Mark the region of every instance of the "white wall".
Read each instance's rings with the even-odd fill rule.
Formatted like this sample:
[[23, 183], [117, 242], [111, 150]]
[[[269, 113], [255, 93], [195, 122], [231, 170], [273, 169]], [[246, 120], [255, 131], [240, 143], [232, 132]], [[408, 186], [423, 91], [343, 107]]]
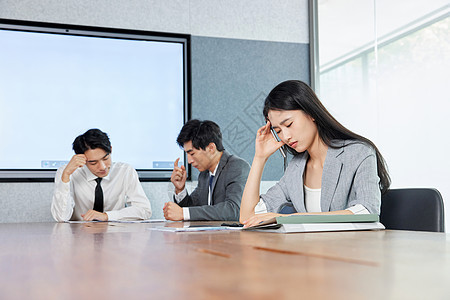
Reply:
[[308, 0], [213, 0], [94, 0], [1, 0], [0, 5], [0, 18], [5, 18], [81, 25], [169, 32], [200, 36], [281, 42], [309, 43], [308, 10]]
[[[230, 0], [226, 1], [216, 0], [70, 0], [0, 0], [0, 18], [92, 26], [96, 26], [189, 34], [194, 36], [274, 42], [309, 43], [308, 28], [308, 0]], [[4, 183], [0, 184], [0, 222], [51, 221], [50, 210], [53, 183]], [[144, 182], [143, 187], [152, 204], [153, 218], [162, 218], [162, 206], [167, 198], [168, 182]], [[264, 182], [262, 188], [263, 192], [274, 182]]]

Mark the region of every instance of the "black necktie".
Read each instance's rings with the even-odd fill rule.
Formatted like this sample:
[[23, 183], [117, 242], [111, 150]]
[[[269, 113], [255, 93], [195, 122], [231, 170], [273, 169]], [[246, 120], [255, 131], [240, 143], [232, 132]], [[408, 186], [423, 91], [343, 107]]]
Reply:
[[210, 201], [209, 205], [212, 205], [213, 204], [212, 193], [212, 184], [214, 179], [214, 175], [210, 175], [209, 184], [209, 189]]
[[104, 207], [104, 201], [103, 192], [100, 183], [102, 179], [103, 178], [98, 178], [94, 180], [97, 182], [97, 185], [95, 189], [95, 198], [93, 210], [104, 213], [103, 212], [104, 210], [103, 205]]

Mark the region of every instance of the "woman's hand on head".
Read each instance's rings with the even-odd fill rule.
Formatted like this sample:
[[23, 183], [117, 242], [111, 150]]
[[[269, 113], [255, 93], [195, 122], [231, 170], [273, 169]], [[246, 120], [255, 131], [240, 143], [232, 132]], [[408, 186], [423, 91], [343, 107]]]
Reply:
[[272, 218], [282, 216], [281, 214], [275, 213], [263, 213], [261, 214], [256, 214], [251, 217], [245, 221], [243, 222], [244, 226], [244, 228], [254, 226], [259, 224]]
[[255, 144], [255, 157], [261, 158], [266, 160], [275, 152], [285, 144], [281, 141], [277, 141], [273, 135], [271, 131], [271, 125], [269, 121], [267, 121], [266, 125], [265, 125], [258, 129]]

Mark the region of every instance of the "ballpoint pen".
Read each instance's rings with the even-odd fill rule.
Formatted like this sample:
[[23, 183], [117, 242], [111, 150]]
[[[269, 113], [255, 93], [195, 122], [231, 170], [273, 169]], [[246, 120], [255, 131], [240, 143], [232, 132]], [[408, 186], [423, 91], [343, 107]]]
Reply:
[[[275, 140], [278, 142], [280, 141], [276, 134], [275, 133], [274, 129], [272, 127], [270, 130]], [[284, 158], [286, 158], [286, 154], [283, 148], [281, 147], [280, 146], [279, 150], [281, 154]]]

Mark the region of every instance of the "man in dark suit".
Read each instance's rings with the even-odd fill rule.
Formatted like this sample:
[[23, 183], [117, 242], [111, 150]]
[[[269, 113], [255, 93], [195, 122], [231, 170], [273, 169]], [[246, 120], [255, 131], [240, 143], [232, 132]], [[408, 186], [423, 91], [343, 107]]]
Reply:
[[222, 136], [219, 126], [211, 121], [190, 120], [182, 128], [177, 139], [177, 143], [187, 153], [188, 163], [199, 170], [198, 185], [194, 191], [189, 195], [186, 190], [185, 185], [187, 174], [184, 166], [178, 167], [179, 158], [175, 162], [171, 180], [175, 188], [174, 202], [167, 202], [163, 208], [165, 219], [174, 221], [187, 220], [239, 220], [240, 203], [243, 191], [250, 169], [249, 164], [242, 159], [225, 151], [222, 142]]

